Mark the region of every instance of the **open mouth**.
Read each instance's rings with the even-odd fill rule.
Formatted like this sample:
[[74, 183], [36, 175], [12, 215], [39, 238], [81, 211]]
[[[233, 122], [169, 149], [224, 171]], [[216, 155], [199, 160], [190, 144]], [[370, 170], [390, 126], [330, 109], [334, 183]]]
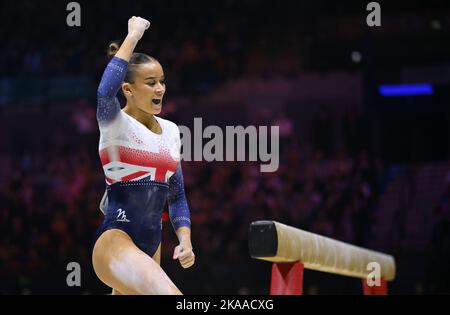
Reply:
[[161, 99], [153, 99], [152, 102], [153, 104], [158, 105], [161, 103]]

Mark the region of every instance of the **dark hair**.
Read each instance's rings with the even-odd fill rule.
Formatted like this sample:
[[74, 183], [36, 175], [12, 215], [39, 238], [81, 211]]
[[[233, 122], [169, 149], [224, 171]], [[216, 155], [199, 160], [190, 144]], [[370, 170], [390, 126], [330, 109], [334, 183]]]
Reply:
[[[137, 68], [140, 64], [144, 64], [150, 62], [155, 63], [159, 63], [157, 59], [146, 54], [140, 53], [133, 53], [129, 61], [127, 72], [123, 81], [129, 83], [134, 83], [134, 76]], [[107, 55], [109, 60], [113, 58], [119, 49], [123, 41], [124, 40], [115, 40], [110, 43], [107, 50]]]

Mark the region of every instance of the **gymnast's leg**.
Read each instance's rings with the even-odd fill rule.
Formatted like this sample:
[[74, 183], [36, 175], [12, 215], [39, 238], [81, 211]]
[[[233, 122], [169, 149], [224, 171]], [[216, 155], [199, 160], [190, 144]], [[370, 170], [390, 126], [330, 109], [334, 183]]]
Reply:
[[[160, 243], [156, 252], [153, 256], [153, 260], [158, 263], [159, 266], [160, 264], [161, 245]], [[113, 288], [112, 291], [111, 295], [123, 295], [122, 293], [117, 290]]]
[[114, 289], [113, 294], [161, 294], [165, 295], [182, 294], [179, 290], [173, 283], [159, 265], [160, 246], [154, 256], [158, 262], [139, 249], [125, 232], [117, 229], [112, 229], [104, 232], [98, 239], [95, 244], [92, 258], [94, 270], [99, 279], [107, 285]]

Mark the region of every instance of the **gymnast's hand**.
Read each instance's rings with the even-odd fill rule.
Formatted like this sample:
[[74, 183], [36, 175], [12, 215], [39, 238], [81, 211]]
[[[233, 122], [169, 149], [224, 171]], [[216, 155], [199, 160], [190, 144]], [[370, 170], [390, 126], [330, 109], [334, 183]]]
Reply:
[[128, 34], [135, 37], [136, 40], [140, 40], [142, 37], [144, 33], [150, 26], [150, 22], [147, 20], [140, 17], [133, 16], [133, 17], [129, 19], [128, 24]]
[[174, 250], [173, 259], [179, 259], [180, 263], [183, 268], [188, 268], [192, 266], [194, 264], [195, 260], [195, 256], [193, 252], [192, 245], [188, 242], [182, 242], [177, 246], [176, 246]]

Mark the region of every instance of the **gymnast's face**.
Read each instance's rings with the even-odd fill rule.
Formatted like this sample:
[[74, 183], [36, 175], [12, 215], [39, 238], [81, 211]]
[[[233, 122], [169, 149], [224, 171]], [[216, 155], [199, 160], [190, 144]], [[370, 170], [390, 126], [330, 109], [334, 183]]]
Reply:
[[147, 113], [156, 115], [161, 112], [163, 98], [166, 88], [164, 78], [164, 73], [161, 65], [157, 62], [148, 62], [138, 66], [134, 74], [133, 83], [124, 83], [122, 87], [128, 102], [138, 108], [138, 109]]

